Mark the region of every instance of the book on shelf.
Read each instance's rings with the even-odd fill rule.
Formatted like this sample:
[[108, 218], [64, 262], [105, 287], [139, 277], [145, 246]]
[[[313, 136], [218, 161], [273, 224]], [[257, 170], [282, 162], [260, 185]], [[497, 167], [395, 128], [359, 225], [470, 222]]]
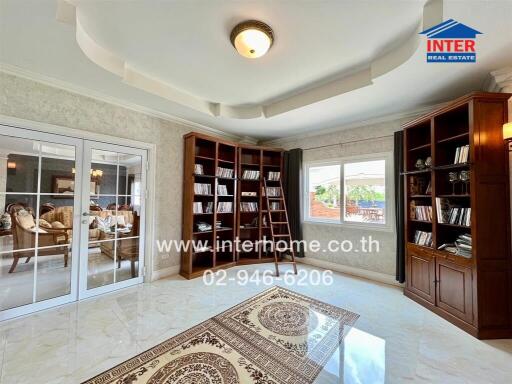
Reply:
[[217, 212], [220, 213], [232, 213], [233, 203], [231, 202], [218, 202], [217, 207]]
[[242, 175], [242, 179], [249, 180], [258, 180], [260, 177], [260, 171], [255, 170], [251, 170], [245, 169], [247, 170], [244, 170]]
[[280, 172], [274, 171], [269, 171], [267, 177], [268, 175], [267, 179], [270, 181], [279, 181], [280, 179]]
[[414, 207], [414, 219], [418, 220], [431, 222], [432, 220], [432, 206], [419, 205]]
[[415, 230], [414, 242], [415, 244], [423, 246], [432, 247], [433, 241], [432, 237], [432, 233], [430, 232], [421, 231], [417, 230], [416, 232]]
[[197, 195], [212, 195], [211, 184], [201, 183], [194, 183], [194, 193]]
[[240, 205], [240, 210], [243, 212], [257, 212], [258, 210], [258, 203], [256, 202], [241, 202]]
[[279, 210], [281, 209], [280, 204], [280, 202], [270, 202], [270, 210]]
[[[266, 194], [270, 197], [279, 197], [280, 195], [280, 188], [278, 187], [267, 187], [266, 190]], [[265, 192], [263, 189], [263, 196], [265, 196]]]
[[209, 202], [206, 204], [206, 208], [204, 208], [204, 206], [202, 202], [193, 202], [193, 213], [195, 214], [208, 213], [212, 213], [213, 211], [213, 202]]
[[234, 170], [229, 168], [217, 167], [216, 174], [217, 177], [226, 178], [233, 178], [234, 172]]
[[471, 227], [471, 208], [465, 207], [461, 207], [460, 205], [452, 203], [448, 198], [436, 198], [436, 207], [437, 219], [438, 223], [443, 224], [450, 224]]
[[227, 196], [228, 194], [227, 186], [225, 185], [220, 185], [220, 183], [217, 187], [217, 194], [220, 196]]
[[195, 224], [197, 232], [202, 232], [211, 231], [212, 229], [212, 225], [208, 223], [204, 222], [199, 222]]
[[458, 236], [455, 242], [442, 244], [438, 249], [440, 250], [444, 250], [450, 253], [467, 258], [472, 258], [472, 239], [470, 234], [463, 234]]
[[466, 146], [457, 147], [456, 150], [455, 154], [454, 163], [455, 164], [467, 163], [469, 159], [469, 152], [470, 146], [468, 145], [464, 145]]
[[251, 191], [243, 191], [242, 193], [241, 191], [241, 196], [246, 197], [255, 197], [257, 196], [257, 192]]
[[202, 164], [195, 164], [194, 167], [194, 174], [197, 175], [204, 175], [204, 171], [203, 166]]

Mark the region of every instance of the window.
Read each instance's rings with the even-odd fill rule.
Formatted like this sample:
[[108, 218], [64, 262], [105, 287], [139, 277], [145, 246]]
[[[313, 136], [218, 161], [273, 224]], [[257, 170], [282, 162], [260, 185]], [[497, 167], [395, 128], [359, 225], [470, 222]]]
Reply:
[[392, 168], [391, 154], [377, 154], [363, 157], [341, 159], [331, 162], [306, 164], [305, 171], [306, 178], [305, 215], [305, 221], [323, 222], [372, 227], [389, 228], [391, 224], [390, 202], [392, 198]]

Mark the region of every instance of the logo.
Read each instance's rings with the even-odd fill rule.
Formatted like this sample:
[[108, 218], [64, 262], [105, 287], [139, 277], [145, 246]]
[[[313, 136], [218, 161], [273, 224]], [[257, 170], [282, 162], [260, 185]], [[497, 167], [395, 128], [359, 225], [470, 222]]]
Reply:
[[427, 62], [439, 62], [444, 63], [463, 62], [476, 63], [476, 36], [482, 33], [452, 19], [446, 21], [419, 33], [427, 36]]

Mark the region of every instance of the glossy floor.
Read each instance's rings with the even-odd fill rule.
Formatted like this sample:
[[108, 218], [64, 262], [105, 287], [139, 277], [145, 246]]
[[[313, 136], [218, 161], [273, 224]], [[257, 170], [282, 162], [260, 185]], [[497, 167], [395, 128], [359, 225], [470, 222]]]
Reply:
[[[225, 286], [206, 286], [201, 278], [189, 281], [176, 277], [119, 291], [115, 293], [9, 321], [0, 325], [1, 383], [79, 383], [255, 295], [269, 287], [253, 281], [243, 286], [238, 285], [235, 277], [241, 268], [229, 269]], [[336, 273], [331, 286], [298, 285], [297, 281], [274, 280], [274, 283], [359, 314], [359, 318], [342, 345], [333, 355], [314, 383], [401, 383], [405, 382], [426, 383], [508, 383], [512, 375], [512, 340], [479, 341], [403, 296], [400, 289], [342, 275]], [[272, 270], [272, 265], [245, 267], [249, 272]]]

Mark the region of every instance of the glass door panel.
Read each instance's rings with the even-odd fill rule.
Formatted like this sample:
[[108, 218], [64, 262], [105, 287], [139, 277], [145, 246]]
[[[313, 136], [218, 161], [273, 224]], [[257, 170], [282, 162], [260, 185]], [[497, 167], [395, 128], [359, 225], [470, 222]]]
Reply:
[[143, 243], [138, 239], [144, 224], [142, 219], [144, 210], [143, 197], [145, 178], [145, 151], [95, 142], [85, 142], [85, 158], [83, 172], [90, 175], [90, 186], [83, 189], [83, 206], [89, 206], [89, 210], [84, 210], [82, 220], [83, 238], [88, 240], [82, 243], [82, 249], [86, 250], [86, 261], [82, 261], [82, 272], [87, 275], [81, 277], [80, 297], [86, 297], [105, 292], [125, 286], [142, 282], [143, 254]]
[[74, 300], [77, 293], [76, 285], [77, 267], [73, 256], [78, 250], [77, 238], [73, 243], [73, 231], [78, 222], [73, 214], [79, 207], [80, 201], [75, 198], [75, 175], [72, 171], [76, 165], [77, 154], [81, 154], [81, 140], [65, 138], [0, 125], [0, 320]]

